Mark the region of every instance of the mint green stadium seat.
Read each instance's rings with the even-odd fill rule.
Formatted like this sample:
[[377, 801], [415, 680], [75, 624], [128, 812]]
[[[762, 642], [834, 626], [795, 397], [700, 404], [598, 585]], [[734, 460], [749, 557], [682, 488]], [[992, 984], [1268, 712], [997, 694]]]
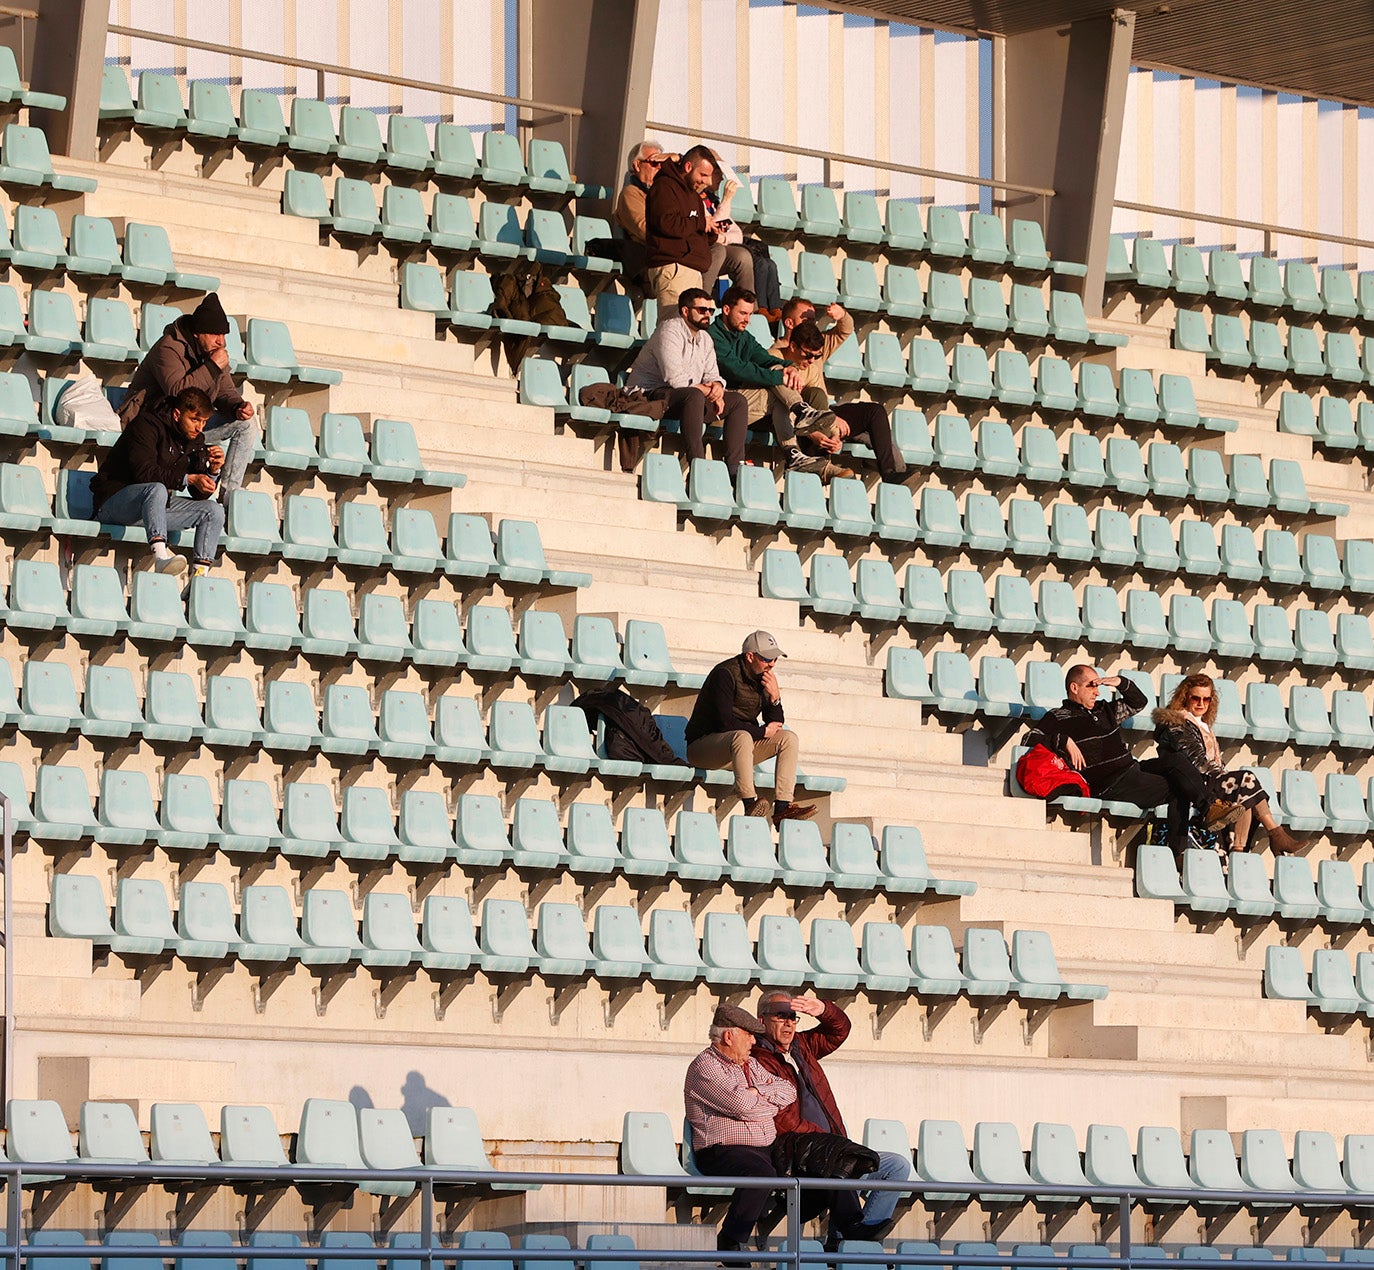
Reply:
[[927, 486], [921, 490], [920, 510], [919, 517], [922, 541], [929, 547], [958, 547], [964, 543], [964, 532], [955, 496], [951, 490]]
[[675, 680], [681, 686], [700, 687], [703, 678], [677, 671], [673, 665], [662, 624], [631, 618], [625, 624], [623, 657], [626, 669], [625, 678], [629, 683], [659, 686]]
[[1004, 634], [1036, 634], [1040, 629], [1040, 622], [1036, 610], [1029, 580], [1022, 575], [1002, 574], [996, 577], [993, 602], [994, 624], [997, 630]]
[[1323, 303], [1318, 288], [1316, 275], [1311, 264], [1305, 261], [1294, 260], [1286, 263], [1283, 268], [1283, 292], [1287, 307], [1296, 312], [1305, 313], [1319, 313], [1323, 311]]
[[467, 127], [452, 123], [440, 123], [435, 126], [433, 158], [433, 166], [436, 177], [458, 180], [465, 180], [476, 175], [479, 166], [471, 133]]
[[1309, 589], [1320, 591], [1339, 591], [1344, 588], [1346, 579], [1336, 540], [1328, 535], [1307, 534], [1302, 543], [1302, 568], [1305, 582]]
[[812, 556], [808, 591], [810, 607], [818, 612], [844, 616], [854, 612], [857, 601], [846, 561], [843, 557], [822, 553]]
[[976, 262], [989, 265], [1003, 265], [1008, 262], [1010, 254], [1002, 222], [997, 216], [989, 213], [976, 212], [970, 214], [967, 245], [969, 257]]
[[1170, 598], [1168, 624], [1169, 645], [1181, 652], [1210, 653], [1213, 647], [1213, 639], [1203, 602], [1199, 596], [1179, 594]]
[[1113, 565], [1134, 565], [1139, 557], [1137, 542], [1128, 516], [1123, 512], [1102, 506], [1094, 517], [1094, 534], [1095, 554], [1101, 563]]
[[[247, 374], [249, 378], [277, 383], [296, 381], [309, 384], [334, 385], [342, 381], [342, 373], [330, 369], [306, 367], [298, 363], [288, 327], [284, 323], [251, 318], [247, 324], [246, 343]], [[126, 253], [129, 235], [126, 230]]]
[[[1176, 313], [1171, 346], [1177, 349], [1202, 354], [1210, 360], [1219, 356], [1214, 341], [1214, 333], [1209, 330], [1206, 315], [1200, 311], [1180, 308]], [[1248, 349], [1245, 360], [1248, 365]]]
[[[1120, 437], [1111, 437], [1107, 439], [1104, 470], [1105, 481], [1124, 493], [1142, 496], [1150, 491], [1150, 482], [1146, 472], [1139, 447], [1132, 439]], [[1073, 463], [1073, 452], [1071, 448], [1070, 462]]]
[[820, 307], [834, 303], [840, 298], [833, 266], [829, 257], [815, 252], [803, 251], [797, 259], [794, 295], [809, 300]]
[[0, 185], [23, 187], [47, 186], [54, 190], [67, 193], [86, 193], [95, 190], [96, 182], [90, 178], [62, 175], [54, 173], [45, 134], [37, 128], [10, 123], [5, 127], [0, 152]]
[[321, 749], [328, 753], [360, 755], [376, 752], [379, 742], [368, 689], [361, 686], [335, 683], [324, 688]]
[[466, 198], [454, 194], [439, 192], [434, 195], [431, 205], [426, 238], [431, 251], [440, 254], [469, 252], [477, 247], [479, 240], [478, 226], [473, 216], [471, 205]]
[[1019, 676], [1014, 663], [1008, 658], [984, 655], [980, 660], [977, 684], [981, 712], [989, 716], [1018, 718], [1028, 710], [1022, 694]]
[[1013, 334], [1017, 337], [1037, 341], [1044, 340], [1050, 333], [1049, 314], [1040, 287], [1023, 284], [1013, 284], [1008, 315]]
[[30, 294], [28, 321], [29, 333], [23, 342], [30, 352], [64, 357], [80, 353], [82, 342], [80, 331], [71, 297], [62, 292], [32, 290]]
[[634, 906], [598, 905], [593, 917], [591, 970], [600, 980], [636, 979], [649, 968], [649, 958], [638, 913]]
[[266, 729], [264, 743], [271, 749], [301, 751], [317, 747], [322, 739], [318, 717], [309, 686], [279, 679], [266, 684], [264, 692], [263, 722]]
[[54, 212], [50, 208], [19, 204], [14, 210], [14, 227], [10, 265], [22, 271], [28, 271], [41, 275], [53, 274], [66, 267], [68, 259], [66, 238]]
[[[1322, 907], [1322, 921], [1332, 925], [1359, 925], [1367, 918], [1367, 909], [1361, 898], [1352, 867], [1348, 860], [1325, 860], [1318, 863], [1317, 894]], [[1350, 777], [1355, 783], [1355, 793], [1358, 798], [1358, 781]]]
[[1229, 577], [1236, 580], [1257, 581], [1266, 574], [1253, 535], [1248, 527], [1228, 524], [1222, 526], [1221, 543], [1222, 571]]
[[1306, 666], [1327, 666], [1336, 664], [1339, 654], [1329, 615], [1321, 610], [1300, 609], [1296, 614], [1294, 636], [1298, 660]]
[[810, 979], [813, 973], [807, 958], [803, 934], [800, 924], [796, 918], [766, 915], [760, 918], [758, 930], [757, 953], [759, 968], [758, 981], [765, 985], [798, 986]]
[[1042, 411], [1061, 413], [1074, 412], [1078, 407], [1078, 390], [1074, 380], [1071, 366], [1067, 361], [1044, 355], [1036, 361], [1036, 403]]
[[264, 736], [261, 713], [255, 699], [251, 680], [229, 676], [210, 676], [206, 681], [204, 742], [213, 747], [246, 748], [263, 744]]
[[1155, 591], [1132, 589], [1125, 592], [1125, 623], [1128, 643], [1135, 648], [1163, 648], [1169, 646], [1170, 639], [1161, 599]]
[[1301, 466], [1296, 460], [1271, 459], [1269, 470], [1269, 484], [1271, 505], [1280, 511], [1304, 514], [1312, 510], [1312, 502], [1306, 488]]
[[886, 332], [872, 332], [864, 342], [864, 377], [869, 383], [890, 387], [904, 387], [907, 381], [907, 372], [904, 359], [896, 336]]
[[494, 796], [468, 793], [459, 796], [457, 806], [457, 839], [454, 855], [458, 862], [466, 867], [496, 867], [512, 857], [513, 849], [504, 821], [499, 802]]
[[1139, 568], [1172, 573], [1179, 569], [1180, 559], [1172, 528], [1168, 520], [1160, 516], [1142, 514], [1137, 519], [1137, 540]]
[[122, 277], [124, 266], [121, 251], [112, 222], [108, 218], [78, 215], [72, 218], [65, 269], [70, 273], [93, 277]]
[[971, 278], [968, 285], [968, 309], [969, 321], [973, 329], [998, 333], [1005, 332], [1010, 325], [1007, 304], [999, 281], [985, 278]]
[[729, 876], [734, 883], [768, 885], [780, 876], [780, 870], [768, 822], [759, 818], [737, 815], [730, 818], [727, 834], [727, 859]]
[[1003, 420], [987, 417], [981, 421], [978, 428], [977, 449], [977, 464], [986, 476], [1015, 477], [1021, 475], [1021, 461], [1010, 425]]
[[47, 526], [52, 521], [52, 509], [49, 498], [44, 488], [41, 473], [36, 467], [23, 464], [0, 463], [0, 528], [31, 532]]
[[664, 877], [673, 872], [675, 865], [668, 829], [662, 811], [655, 808], [630, 808], [625, 810], [622, 820], [620, 840], [620, 850], [624, 860], [624, 871], [628, 874], [644, 876]]
[[871, 832], [866, 825], [852, 823], [838, 822], [833, 826], [829, 861], [831, 869], [831, 883], [837, 891], [871, 891], [879, 886], [880, 875], [875, 843]]
[[347, 657], [356, 654], [358, 644], [356, 627], [346, 592], [327, 588], [312, 587], [305, 592], [300, 646], [303, 652], [313, 656]]
[[[286, 786], [282, 808], [280, 850], [288, 856], [322, 859], [339, 852], [344, 844], [331, 788], [325, 785], [296, 782]], [[310, 936], [305, 934], [306, 941], [311, 943]]]
[[585, 973], [592, 959], [588, 935], [583, 923], [581, 909], [575, 904], [545, 902], [540, 905], [537, 918], [535, 946], [540, 974], [546, 977], [579, 976]]
[[1345, 383], [1363, 383], [1366, 377], [1364, 369], [1361, 365], [1353, 336], [1347, 332], [1326, 332], [1323, 343], [1323, 368], [1321, 372], [1327, 379]]
[[898, 406], [892, 413], [892, 426], [894, 446], [902, 456], [905, 463], [911, 467], [928, 467], [933, 465], [934, 459], [932, 444], [926, 419], [921, 412]]
[[[875, 491], [874, 526], [877, 536], [881, 539], [894, 542], [914, 542], [919, 534], [919, 524], [910, 490], [906, 487], [882, 482]], [[746, 471], [751, 469], [741, 468], [741, 476]]]
[[1286, 530], [1266, 529], [1262, 540], [1261, 563], [1264, 575], [1270, 581], [1281, 586], [1297, 586], [1305, 580], [1296, 535]]
[[903, 591], [907, 621], [913, 624], [943, 626], [950, 620], [950, 612], [943, 582], [937, 570], [932, 566], [909, 565], [905, 575]]
[[474, 605], [468, 610], [466, 628], [466, 663], [474, 670], [503, 673], [508, 671], [520, 660], [509, 613], [505, 608], [493, 605]]
[[925, 317], [926, 311], [925, 296], [917, 270], [909, 266], [888, 264], [883, 275], [882, 296], [883, 306], [889, 318], [918, 321]]
[[789, 232], [797, 229], [799, 221], [798, 211], [790, 182], [781, 177], [764, 177], [759, 180], [756, 208], [758, 223], [761, 227]]
[[[1327, 832], [1334, 834], [1363, 835], [1369, 832], [1371, 823], [1361, 781], [1358, 777], [1340, 774], [1329, 774], [1326, 779], [1324, 791], [1323, 806], [1327, 819]], [[1361, 748], [1371, 748], [1366, 744]]]
[[331, 208], [333, 232], [338, 236], [372, 238], [381, 237], [382, 225], [373, 188], [368, 182], [352, 178], [340, 177], [335, 183]]
[[693, 515], [706, 520], [729, 521], [735, 512], [735, 496], [728, 472], [722, 461], [701, 458], [691, 460], [689, 469], [688, 506]]
[[893, 622], [900, 620], [903, 614], [903, 605], [895, 573], [890, 563], [885, 560], [864, 559], [858, 562], [854, 586], [857, 606], [860, 616], [870, 620]]
[[336, 516], [338, 528], [338, 548], [336, 553], [339, 563], [373, 568], [390, 564], [391, 557], [390, 546], [382, 517], [382, 509], [375, 505], [354, 500], [336, 505]]
[[1135, 879], [1137, 894], [1143, 898], [1160, 899], [1183, 905], [1185, 898], [1178, 869], [1171, 852], [1163, 846], [1143, 844], [1137, 850]]
[[1353, 318], [1359, 315], [1360, 310], [1351, 276], [1344, 268], [1331, 267], [1320, 270], [1319, 278], [1320, 305], [1329, 316], [1341, 318]]
[[423, 201], [418, 190], [400, 186], [388, 186], [383, 190], [379, 230], [384, 241], [414, 244], [424, 243], [429, 235], [429, 222]]
[[867, 980], [867, 975], [860, 961], [852, 930], [846, 921], [834, 919], [813, 919], [810, 930], [809, 953], [811, 982], [821, 991], [850, 991]]
[[292, 102], [285, 140], [288, 149], [307, 155], [331, 156], [337, 151], [338, 139], [330, 107], [325, 101], [297, 98]]
[[830, 881], [831, 874], [819, 828], [812, 822], [788, 821], [779, 826], [778, 859], [781, 881], [784, 887], [822, 888]]
[[144, 718], [132, 676], [128, 668], [119, 666], [102, 666], [93, 664], [88, 667], [82, 708], [84, 717], [80, 725], [84, 735], [126, 737], [143, 730]]
[[1034, 557], [1041, 557], [1051, 554], [1052, 545], [1043, 507], [1033, 499], [1014, 498], [1008, 501], [1007, 525], [1009, 546], [1013, 554]]
[[201, 714], [200, 698], [194, 680], [187, 674], [156, 671], [149, 671], [144, 708], [146, 716], [143, 733], [148, 740], [181, 743], [200, 738], [206, 729]]
[[1272, 945], [1266, 949], [1263, 983], [1265, 997], [1270, 999], [1295, 1000], [1307, 1003], [1312, 999], [1301, 952], [1298, 948]]
[[1257, 455], [1235, 453], [1232, 457], [1229, 478], [1232, 502], [1238, 506], [1263, 508], [1270, 506], [1270, 494], [1268, 482], [1261, 459]]
[[191, 581], [187, 611], [189, 628], [187, 639], [191, 644], [217, 647], [226, 647], [242, 643], [246, 636], [236, 590], [228, 579], [209, 576], [196, 576]]
[[978, 465], [972, 433], [968, 420], [960, 414], [945, 413], [936, 417], [933, 443], [935, 462], [940, 467], [956, 471], [973, 471]]
[[551, 570], [547, 565], [537, 525], [532, 521], [504, 518], [498, 523], [495, 546], [495, 554], [501, 576], [506, 581], [532, 584], [545, 583], [554, 588], [576, 588], [588, 585], [591, 580], [589, 575], [576, 572]]
[[567, 636], [560, 617], [555, 613], [529, 610], [522, 615], [519, 634], [518, 649], [521, 671], [529, 676], [562, 677], [572, 665]]
[[1119, 408], [1117, 394], [1110, 368], [1102, 364], [1084, 362], [1080, 364], [1078, 378], [1078, 409], [1088, 416], [1110, 418], [1118, 416]]
[[493, 185], [513, 188], [529, 184], [529, 176], [521, 153], [519, 138], [505, 132], [487, 131], [482, 137], [480, 174], [483, 181]]
[[390, 114], [387, 118], [385, 161], [388, 167], [405, 172], [425, 172], [433, 167], [433, 156], [425, 123], [420, 118], [399, 114]]
[[200, 292], [217, 290], [219, 278], [182, 272], [176, 269], [166, 229], [160, 225], [130, 222], [126, 224], [124, 234], [124, 277], [126, 282], [151, 275], [160, 275], [158, 282], [180, 290]]
[[679, 461], [673, 456], [657, 453], [648, 453], [643, 458], [640, 476], [640, 497], [644, 500], [671, 504], [685, 510], [689, 505], [685, 482]]
[[925, 323], [932, 326], [962, 327], [969, 324], [968, 306], [960, 277], [956, 274], [932, 271], [927, 278]]
[[1126, 644], [1126, 630], [1119, 601], [1115, 592], [1110, 587], [1098, 586], [1085, 586], [1082, 592], [1083, 639], [1090, 643], [1098, 643], [1116, 647]]
[[1005, 552], [1008, 542], [1005, 522], [996, 499], [992, 495], [970, 492], [965, 496], [964, 515], [964, 534], [965, 544], [969, 550], [991, 552], [1001, 554]]
[[528, 768], [543, 764], [544, 754], [532, 708], [527, 703], [499, 700], [492, 707], [489, 723], [490, 751], [488, 761], [499, 767]]
[[83, 342], [81, 348], [82, 356], [88, 361], [123, 364], [139, 360], [140, 351], [131, 310], [121, 300], [93, 297], [88, 300]]
[[674, 849], [675, 869], [679, 877], [705, 881], [716, 881], [724, 874], [728, 866], [715, 820], [708, 813], [683, 811], [676, 817], [674, 833]]
[[832, 379], [848, 382], [859, 382], [865, 379], [866, 371], [857, 336], [851, 333], [830, 356], [824, 364], [825, 374]]
[[[341, 965], [353, 961], [375, 964], [386, 964], [386, 954], [367, 953], [360, 939], [350, 897], [344, 892], [317, 888], [303, 892], [302, 900], [301, 933], [305, 946], [300, 957], [305, 965]], [[296, 1156], [298, 1163], [302, 1161], [302, 1135], [298, 1135]], [[342, 1103], [353, 1118], [353, 1130], [356, 1138], [356, 1114], [350, 1104]], [[307, 1100], [306, 1110], [314, 1100]], [[326, 1162], [322, 1156], [316, 1163]]]
[[884, 682], [884, 694], [889, 697], [933, 703], [934, 697], [923, 656], [919, 649], [891, 647], [888, 652]]
[[1249, 618], [1242, 603], [1234, 600], [1215, 599], [1212, 603], [1211, 618], [1211, 628], [1216, 654], [1223, 657], [1249, 658], [1254, 655], [1255, 647]]
[[916, 336], [910, 342], [908, 349], [909, 386], [914, 395], [939, 397], [945, 395], [950, 391], [952, 382], [950, 371], [943, 348], [937, 341]]
[[1249, 346], [1251, 365], [1257, 370], [1285, 376], [1290, 368], [1289, 357], [1278, 328], [1274, 323], [1252, 320], [1250, 325]]
[[[914, 978], [902, 928], [894, 923], [865, 922], [861, 936], [860, 967], [862, 978], [869, 992], [905, 992], [909, 990]], [[865, 1127], [866, 1140], [871, 1126], [882, 1122], [867, 1120]], [[908, 1148], [903, 1154], [911, 1155]]]
[[463, 971], [480, 959], [481, 953], [475, 936], [471, 914], [466, 901], [460, 898], [431, 895], [425, 900], [421, 930], [421, 963], [431, 971]]
[[926, 250], [933, 256], [959, 258], [967, 255], [967, 244], [959, 213], [955, 208], [931, 206], [927, 214]]
[[1300, 686], [1290, 688], [1288, 714], [1291, 730], [1291, 744], [1302, 746], [1329, 747], [1332, 739], [1332, 727], [1324, 692], [1319, 688]]
[[1201, 252], [1192, 244], [1178, 243], [1171, 248], [1170, 286], [1175, 293], [1189, 295], [1207, 295], [1211, 290]]
[[[1316, 430], [1323, 444], [1334, 449], [1351, 450], [1359, 448], [1360, 439], [1357, 433], [1355, 417], [1351, 404], [1343, 398], [1325, 396], [1318, 399], [1316, 406]], [[1296, 413], [1305, 417], [1307, 411], [1298, 402]], [[1295, 411], [1290, 407], [1290, 423]]]
[[1332, 694], [1331, 718], [1334, 737], [1339, 744], [1348, 748], [1364, 750], [1374, 748], [1374, 731], [1371, 727], [1368, 705], [1361, 694], [1347, 690], [1338, 690]]
[[586, 717], [581, 710], [566, 706], [550, 705], [546, 711], [544, 737], [545, 765], [549, 770], [577, 773], [585, 773], [595, 769], [608, 776], [635, 776], [639, 774], [639, 765], [609, 759], [599, 760], [594, 749]]
[[1245, 720], [1249, 735], [1255, 739], [1263, 741], [1286, 742], [1290, 735], [1290, 726], [1282, 702], [1278, 686], [1270, 683], [1251, 683], [1246, 691]]
[[284, 650], [300, 645], [302, 635], [295, 597], [290, 588], [282, 584], [253, 582], [249, 586], [245, 616], [246, 642], [248, 647]]
[[1354, 669], [1374, 669], [1374, 638], [1367, 615], [1358, 613], [1338, 614], [1336, 621], [1336, 643], [1340, 659], [1346, 665]]
[[926, 250], [927, 240], [920, 213], [920, 206], [917, 202], [890, 198], [885, 205], [884, 226], [888, 245], [896, 251], [906, 253], [918, 253]]
[[235, 553], [262, 555], [269, 554], [283, 546], [275, 508], [271, 497], [264, 492], [236, 489], [231, 499], [224, 541], [225, 550]]
[[1253, 308], [1280, 308], [1285, 306], [1285, 296], [1280, 269], [1277, 260], [1270, 256], [1256, 255], [1249, 259], [1247, 298]]
[[55, 563], [29, 560], [17, 560], [12, 564], [8, 612], [3, 616], [9, 627], [43, 630], [65, 627], [69, 618], [66, 595]]
[[1256, 605], [1253, 610], [1252, 620], [1255, 645], [1255, 655], [1262, 660], [1292, 662], [1297, 654], [1286, 610], [1274, 605]]
[[338, 143], [334, 155], [337, 161], [369, 167], [379, 166], [383, 161], [385, 150], [377, 113], [371, 110], [353, 106], [342, 106], [339, 113]]
[[614, 626], [608, 618], [579, 615], [574, 622], [571, 649], [571, 669], [575, 678], [601, 680], [615, 679], [625, 673]]
[[973, 714], [979, 712], [980, 702], [971, 665], [967, 656], [959, 652], [942, 651], [935, 654], [931, 666], [932, 705], [941, 710], [956, 714]]
[[950, 370], [952, 390], [956, 396], [982, 400], [990, 398], [994, 391], [990, 368], [983, 350], [975, 345], [961, 343], [956, 345], [952, 351]]
[[885, 307], [875, 267], [871, 261], [847, 258], [841, 264], [838, 298], [840, 303], [851, 312], [866, 313], [879, 313]]
[[1037, 594], [1037, 608], [1041, 632], [1046, 639], [1076, 641], [1083, 636], [1083, 625], [1077, 601], [1074, 596], [1072, 587], [1068, 583], [1049, 579], [1041, 579]]
[[[514, 901], [487, 899], [483, 905], [480, 938], [481, 960], [484, 969], [496, 973], [524, 973], [538, 962], [538, 957], [527, 922], [524, 907]], [[429, 1156], [427, 1140], [427, 1161]]]
[[878, 211], [876, 198], [871, 194], [846, 190], [843, 201], [843, 222], [841, 232], [849, 241], [859, 243], [882, 244], [885, 238], [883, 224]]
[[[49, 931], [54, 937], [86, 939], [119, 955], [151, 955], [163, 952], [164, 939], [116, 934], [98, 879], [90, 876], [73, 874], [58, 874], [54, 876], [49, 913]], [[48, 1159], [37, 1162], [57, 1162], [66, 1158], [60, 1153], [60, 1140], [50, 1131], [39, 1138], [40, 1130], [37, 1126], [22, 1134], [19, 1142], [7, 1148], [10, 1159], [27, 1152], [44, 1155]]]
[[1294, 377], [1319, 378], [1325, 374], [1326, 368], [1320, 337], [1314, 329], [1290, 324], [1288, 331], [1287, 355], [1290, 371]]
[[285, 498], [280, 547], [281, 554], [288, 559], [323, 561], [337, 555], [338, 545], [335, 539], [334, 519], [326, 500], [317, 497], [292, 494]]

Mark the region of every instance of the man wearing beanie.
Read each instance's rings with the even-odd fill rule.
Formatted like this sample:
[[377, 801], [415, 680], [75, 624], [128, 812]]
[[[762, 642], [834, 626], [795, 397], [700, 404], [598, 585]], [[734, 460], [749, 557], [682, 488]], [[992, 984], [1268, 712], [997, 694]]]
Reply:
[[137, 415], [150, 409], [164, 414], [168, 403], [189, 387], [203, 392], [228, 422], [206, 428], [202, 438], [211, 452], [218, 450], [223, 461], [216, 497], [227, 506], [232, 493], [242, 485], [246, 469], [261, 436], [253, 405], [245, 399], [231, 377], [225, 339], [231, 326], [217, 295], [210, 292], [193, 311], [171, 323], [134, 372], [122, 416], [126, 426]]
[[[816, 813], [816, 805], [792, 803], [798, 759], [797, 734], [785, 728], [781, 695], [775, 672], [776, 659], [785, 655], [770, 632], [756, 630], [744, 639], [741, 653], [715, 666], [705, 680], [686, 729], [687, 762], [704, 769], [733, 768], [736, 790], [745, 802], [744, 815], [767, 818], [771, 808], [774, 826], [788, 819], [811, 819]], [[776, 756], [775, 785], [776, 804], [756, 795], [754, 765]]]

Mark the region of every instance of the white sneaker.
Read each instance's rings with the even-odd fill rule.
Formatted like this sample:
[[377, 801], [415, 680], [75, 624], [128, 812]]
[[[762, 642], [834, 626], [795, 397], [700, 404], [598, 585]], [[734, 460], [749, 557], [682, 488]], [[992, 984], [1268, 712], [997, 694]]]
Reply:
[[186, 559], [179, 555], [173, 554], [162, 558], [153, 557], [152, 563], [150, 567], [151, 571], [175, 577], [183, 576], [187, 571], [188, 565]]

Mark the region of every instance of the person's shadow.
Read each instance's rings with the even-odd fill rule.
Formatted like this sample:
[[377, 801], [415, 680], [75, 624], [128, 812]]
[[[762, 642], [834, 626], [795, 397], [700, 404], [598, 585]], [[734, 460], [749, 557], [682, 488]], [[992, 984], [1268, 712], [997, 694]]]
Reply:
[[374, 1104], [370, 1093], [361, 1086], [356, 1085], [349, 1091], [348, 1100], [356, 1111], [374, 1108]]
[[452, 1105], [447, 1098], [429, 1086], [420, 1072], [413, 1070], [407, 1074], [402, 1089], [402, 1110], [413, 1133], [418, 1137], [426, 1132], [429, 1111], [435, 1107], [446, 1107]]

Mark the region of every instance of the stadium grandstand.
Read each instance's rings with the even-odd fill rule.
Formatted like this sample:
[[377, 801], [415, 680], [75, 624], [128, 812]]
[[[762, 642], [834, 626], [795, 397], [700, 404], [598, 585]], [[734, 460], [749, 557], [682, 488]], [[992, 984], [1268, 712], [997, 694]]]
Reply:
[[[1374, 19], [1368, 4], [1159, 0], [391, 0], [8, 0], [0, 16], [0, 798], [4, 816], [4, 1261], [15, 1270], [572, 1269], [684, 1264], [1107, 1268], [1149, 1262], [1374, 1261], [1374, 498]], [[798, 464], [757, 418], [737, 463], [624, 391], [631, 365], [677, 314], [634, 260], [616, 205], [647, 139], [661, 156], [709, 146], [735, 223], [779, 301], [747, 326], [766, 349], [802, 300], [849, 334], [826, 345], [824, 385], [891, 424], [896, 471], [875, 435]], [[1060, 707], [1074, 665], [1136, 710], [1121, 729], [1140, 760], [1156, 755], [1154, 712], [1205, 673], [1223, 766], [1252, 771], [1248, 809], [1200, 806], [1186, 842], [1168, 842], [1164, 810], [1093, 794], [1032, 798], [1016, 776], [1026, 730]], [[111, 522], [109, 485], [151, 405], [135, 376], [181, 330], [234, 378], [211, 423], [259, 434], [239, 488], [214, 464], [160, 485], [226, 494], [219, 551], [191, 561], [191, 532]], [[900, 1196], [891, 1220], [829, 1224], [813, 1210], [872, 1172], [742, 1183], [782, 1197], [755, 1241], [724, 1233], [734, 1176], [689, 1116], [698, 1058], [743, 1050], [747, 1099], [776, 1098], [904, 1166], [861, 1191]], [[757, 802], [688, 758], [689, 721], [706, 678], [754, 633], [781, 691], [801, 765], [790, 802], [783, 761], [759, 766]], [[775, 1050], [786, 1021], [843, 1042], [819, 1070]], [[673, 754], [620, 748], [637, 701]], [[167, 389], [166, 418], [201, 417], [179, 386]]]

